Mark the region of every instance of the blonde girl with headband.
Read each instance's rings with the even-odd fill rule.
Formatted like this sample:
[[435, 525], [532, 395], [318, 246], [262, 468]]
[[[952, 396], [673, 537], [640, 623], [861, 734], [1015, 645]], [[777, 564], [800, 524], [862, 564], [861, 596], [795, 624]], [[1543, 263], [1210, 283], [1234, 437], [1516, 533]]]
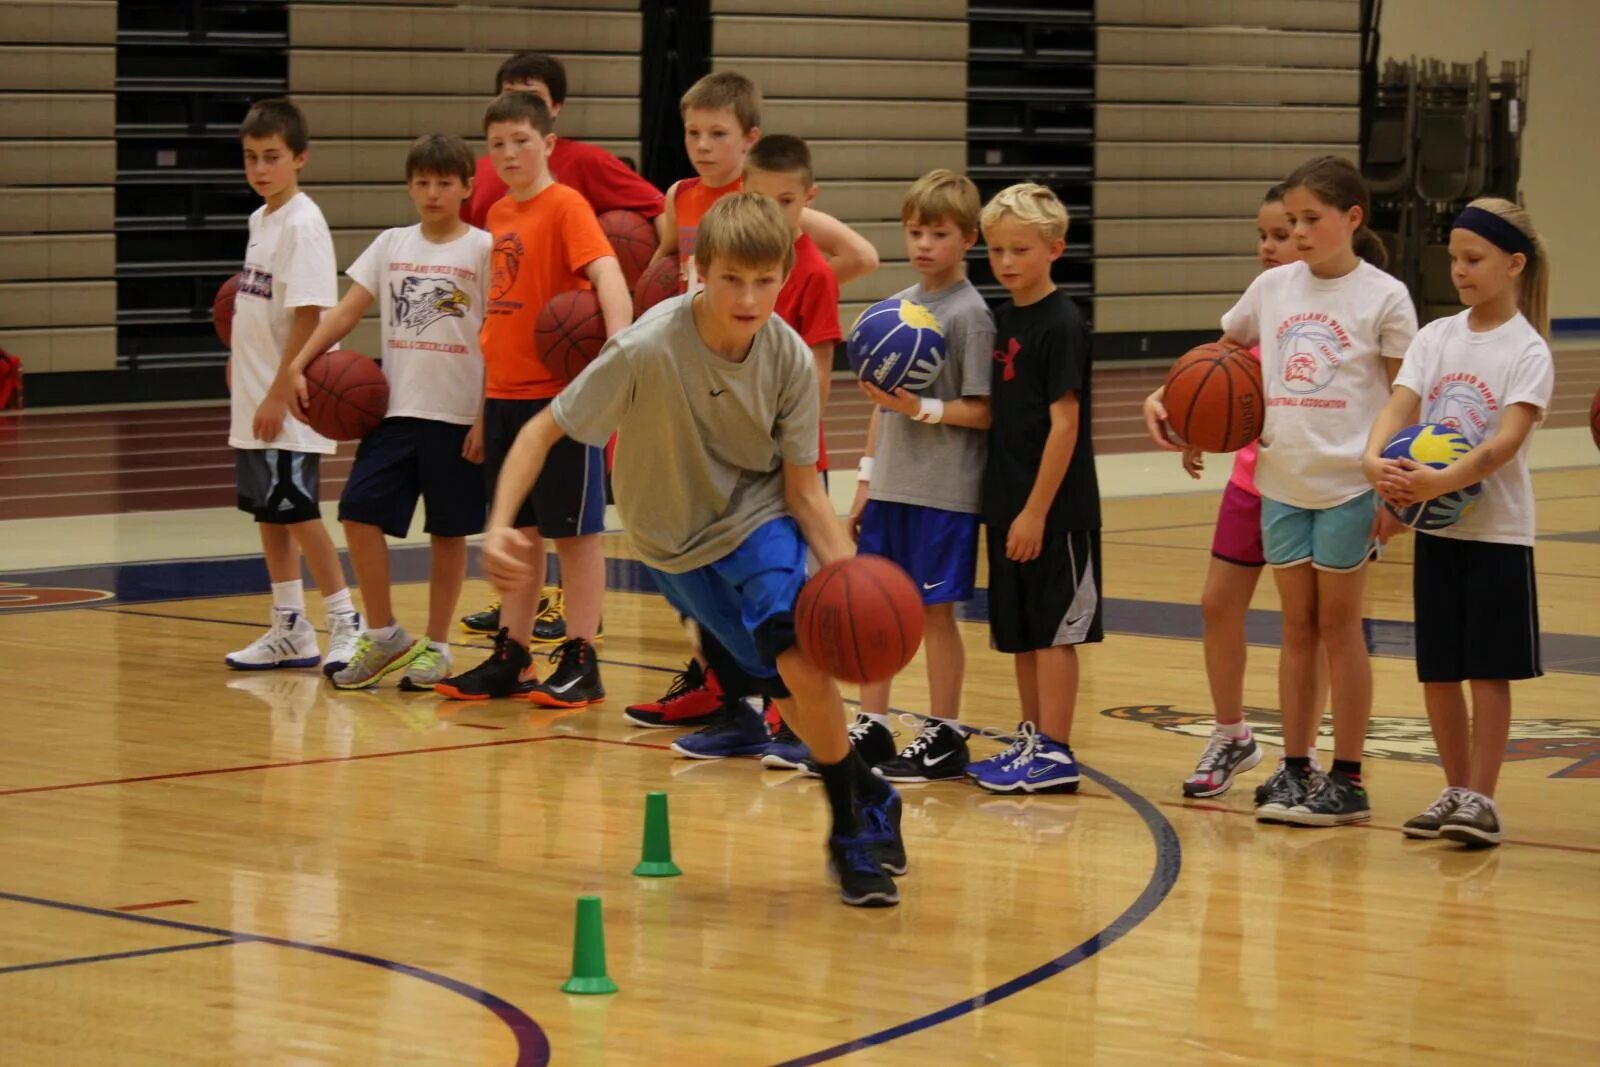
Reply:
[[[1511, 713], [1510, 682], [1542, 675], [1533, 548], [1535, 536], [1534, 498], [1527, 460], [1532, 436], [1553, 395], [1553, 360], [1547, 343], [1549, 262], [1528, 213], [1507, 200], [1488, 198], [1473, 201], [1455, 220], [1448, 240], [1453, 282], [1466, 311], [1427, 324], [1409, 347], [1389, 401], [1372, 427], [1362, 465], [1367, 478], [1385, 500], [1400, 508], [1481, 482], [1484, 488], [1474, 507], [1452, 526], [1418, 533], [1413, 576], [1417, 673], [1447, 785], [1436, 801], [1402, 827], [1409, 838], [1444, 838], [1477, 848], [1497, 845], [1503, 832], [1494, 794], [1507, 743]], [[1459, 432], [1474, 448], [1453, 464], [1440, 470], [1405, 459], [1384, 460], [1380, 452], [1397, 431], [1414, 422], [1444, 423]], [[1463, 682], [1472, 696], [1470, 715]]]

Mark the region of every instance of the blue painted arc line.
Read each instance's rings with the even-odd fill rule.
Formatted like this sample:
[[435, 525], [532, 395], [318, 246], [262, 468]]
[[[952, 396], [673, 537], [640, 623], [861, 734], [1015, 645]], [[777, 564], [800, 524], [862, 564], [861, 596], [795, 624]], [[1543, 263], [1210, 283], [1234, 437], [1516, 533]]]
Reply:
[[[550, 1046], [547, 1036], [534, 1020], [520, 1009], [494, 994], [441, 974], [376, 956], [333, 947], [161, 918], [120, 912], [58, 900], [0, 891], [0, 899], [78, 913], [209, 935], [235, 943], [258, 943], [297, 950], [363, 964], [424, 981], [479, 1004], [499, 1019], [514, 1036], [517, 1046], [516, 1067], [546, 1067], [550, 1060]], [[185, 945], [169, 949], [206, 947], [202, 945]], [[74, 962], [94, 962], [96, 958], [85, 958]]]
[[991, 1005], [1033, 987], [1072, 968], [1108, 948], [1149, 918], [1175, 887], [1181, 870], [1182, 850], [1175, 829], [1155, 805], [1121, 782], [1080, 763], [1080, 773], [1096, 782], [1132, 808], [1151, 834], [1157, 852], [1151, 876], [1139, 896], [1112, 922], [1060, 956], [977, 995], [900, 1024], [781, 1063], [776, 1067], [803, 1067], [836, 1059], [929, 1029]]

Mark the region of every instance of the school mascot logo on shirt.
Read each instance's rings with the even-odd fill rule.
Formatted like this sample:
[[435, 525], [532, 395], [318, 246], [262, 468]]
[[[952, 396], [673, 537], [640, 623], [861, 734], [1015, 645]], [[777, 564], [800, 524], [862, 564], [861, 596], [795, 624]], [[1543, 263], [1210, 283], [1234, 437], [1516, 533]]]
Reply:
[[[1562, 760], [1564, 765], [1547, 775], [1551, 778], [1600, 778], [1600, 723], [1576, 719], [1518, 718], [1512, 720], [1505, 758], [1509, 762], [1543, 759]], [[1438, 765], [1439, 761], [1427, 719], [1375, 715], [1371, 719], [1364, 751], [1366, 756]], [[1106, 708], [1100, 714], [1111, 718], [1146, 723], [1158, 729], [1202, 740], [1210, 736], [1214, 722], [1213, 715], [1181, 711], [1172, 705], [1140, 705]], [[1246, 717], [1258, 742], [1282, 748], [1283, 742], [1281, 715], [1276, 709], [1246, 708]], [[1325, 749], [1331, 737], [1331, 729], [1325, 723], [1322, 740]]]
[[523, 244], [515, 232], [509, 232], [496, 239], [492, 252], [490, 299], [497, 301], [502, 300], [509, 295], [515, 285], [524, 251]]
[[1490, 407], [1477, 385], [1466, 381], [1457, 381], [1446, 384], [1428, 403], [1426, 421], [1448, 426], [1474, 445], [1482, 440], [1488, 428]]
[[1282, 372], [1284, 387], [1291, 393], [1307, 395], [1322, 391], [1333, 381], [1342, 363], [1340, 334], [1327, 322], [1308, 320], [1294, 323], [1279, 333], [1278, 344], [1283, 361]]
[[463, 318], [471, 305], [469, 295], [448, 280], [407, 275], [402, 281], [397, 291], [391, 284], [390, 291], [394, 324], [399, 328], [408, 329], [419, 336], [431, 324], [445, 317]]

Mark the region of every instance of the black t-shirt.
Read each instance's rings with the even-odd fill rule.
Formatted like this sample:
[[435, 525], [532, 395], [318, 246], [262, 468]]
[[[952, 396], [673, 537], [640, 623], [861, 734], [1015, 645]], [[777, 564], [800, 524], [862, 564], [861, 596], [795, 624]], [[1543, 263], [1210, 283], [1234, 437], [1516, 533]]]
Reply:
[[1078, 435], [1068, 468], [1047, 515], [1047, 531], [1094, 530], [1101, 526], [1099, 493], [1092, 448], [1090, 387], [1091, 351], [1085, 323], [1072, 300], [1059, 291], [1023, 308], [1008, 302], [995, 310], [996, 338], [991, 389], [992, 421], [982, 492], [983, 519], [992, 526], [1007, 525], [1023, 510], [1033, 487], [1050, 429], [1050, 404], [1075, 391], [1079, 401]]

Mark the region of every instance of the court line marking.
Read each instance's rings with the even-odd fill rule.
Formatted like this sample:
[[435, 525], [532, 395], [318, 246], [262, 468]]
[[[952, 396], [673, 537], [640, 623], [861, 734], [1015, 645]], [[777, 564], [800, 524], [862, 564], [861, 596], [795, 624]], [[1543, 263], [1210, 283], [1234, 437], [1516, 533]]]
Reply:
[[803, 1067], [847, 1056], [952, 1021], [1033, 987], [1095, 956], [1137, 928], [1156, 911], [1178, 882], [1182, 864], [1182, 847], [1175, 828], [1153, 803], [1119, 781], [1080, 763], [1080, 773], [1095, 781], [1133, 809], [1151, 834], [1156, 853], [1152, 874], [1139, 896], [1112, 922], [1061, 955], [984, 992], [900, 1024], [799, 1057], [783, 1061], [776, 1067]]
[[137, 912], [173, 906], [178, 906], [196, 903], [193, 899], [173, 899], [139, 904], [134, 904], [118, 906], [114, 909], [120, 912]]
[[[210, 945], [256, 943], [297, 950], [370, 966], [423, 981], [477, 1003], [499, 1019], [512, 1033], [517, 1045], [516, 1067], [545, 1067], [550, 1061], [550, 1047], [547, 1035], [535, 1021], [519, 1008], [494, 994], [442, 974], [384, 958], [340, 948], [150, 916], [125, 913], [87, 905], [0, 890], [0, 899], [77, 913], [225, 938]], [[210, 946], [201, 943], [168, 948], [168, 952]], [[84, 958], [72, 962], [95, 962], [96, 958]]]
[[199, 949], [234, 945], [239, 942], [231, 938], [187, 943], [89, 956], [50, 960], [32, 963], [0, 967], [0, 975], [61, 967], [137, 958]]

